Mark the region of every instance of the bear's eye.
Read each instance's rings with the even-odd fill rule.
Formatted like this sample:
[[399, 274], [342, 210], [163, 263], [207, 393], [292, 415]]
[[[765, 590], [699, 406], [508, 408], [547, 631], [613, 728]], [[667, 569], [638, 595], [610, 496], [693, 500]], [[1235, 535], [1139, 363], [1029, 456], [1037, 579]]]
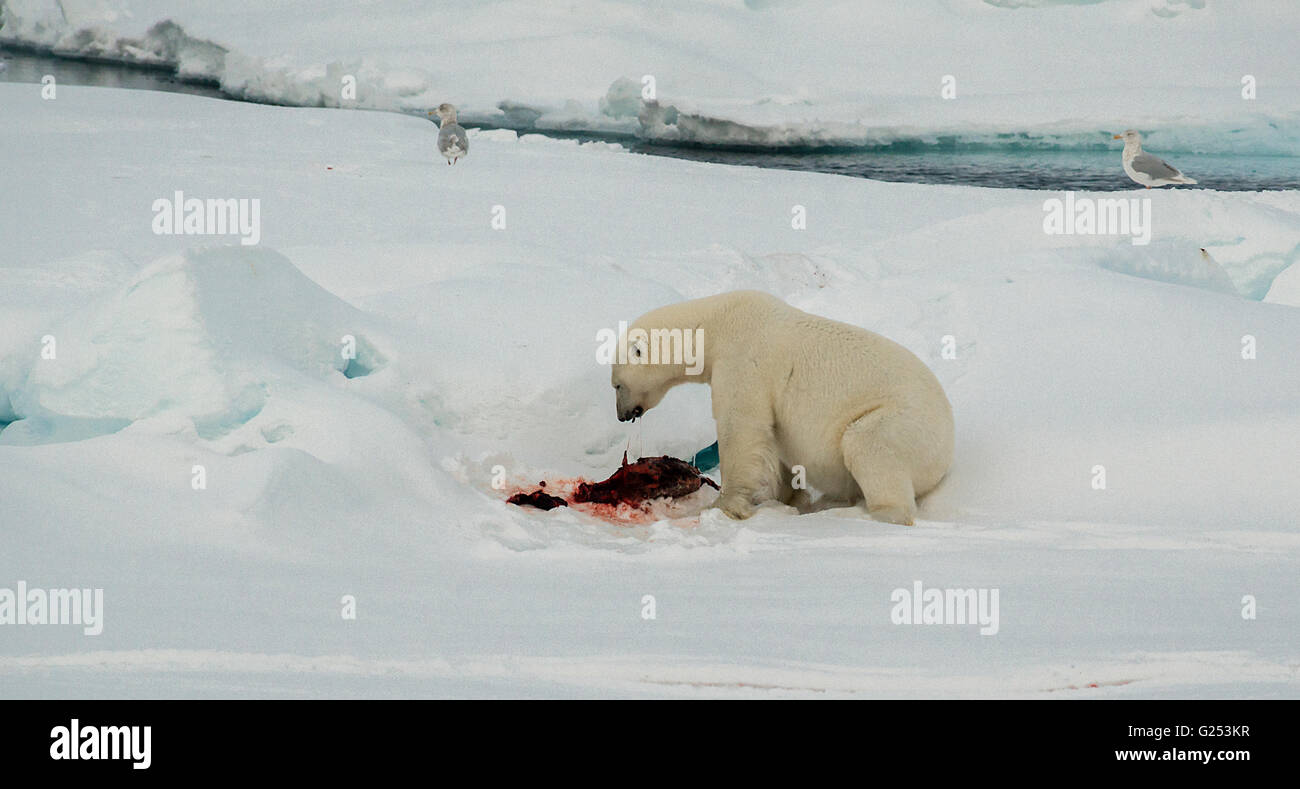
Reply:
[[632, 350], [633, 350], [633, 355], [638, 358], [642, 355], [640, 346], [634, 346]]

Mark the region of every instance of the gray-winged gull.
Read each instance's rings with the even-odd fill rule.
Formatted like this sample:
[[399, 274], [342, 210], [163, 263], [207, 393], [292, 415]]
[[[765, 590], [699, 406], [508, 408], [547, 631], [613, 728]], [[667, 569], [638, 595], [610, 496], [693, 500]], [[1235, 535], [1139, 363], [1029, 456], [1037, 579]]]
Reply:
[[1123, 167], [1128, 176], [1134, 181], [1149, 188], [1171, 184], [1194, 184], [1198, 182], [1186, 176], [1163, 160], [1143, 151], [1141, 133], [1130, 128], [1121, 135], [1114, 135], [1113, 139], [1123, 139], [1125, 143], [1122, 156]]
[[443, 103], [436, 109], [428, 113], [430, 117], [437, 116], [440, 120], [440, 130], [437, 141], [438, 150], [447, 160], [450, 166], [457, 160], [467, 155], [468, 151], [468, 141], [465, 129], [458, 124], [456, 108], [451, 104]]

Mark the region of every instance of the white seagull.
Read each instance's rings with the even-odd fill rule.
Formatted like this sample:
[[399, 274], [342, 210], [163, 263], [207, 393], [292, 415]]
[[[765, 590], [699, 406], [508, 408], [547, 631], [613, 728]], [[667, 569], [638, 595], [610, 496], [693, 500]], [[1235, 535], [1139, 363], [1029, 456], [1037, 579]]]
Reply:
[[1132, 180], [1148, 188], [1172, 184], [1196, 184], [1197, 181], [1186, 176], [1163, 160], [1143, 151], [1141, 133], [1130, 128], [1121, 135], [1114, 135], [1113, 139], [1124, 139], [1124, 146], [1122, 160], [1124, 170]]
[[452, 104], [443, 103], [437, 109], [429, 111], [428, 115], [432, 117], [436, 115], [440, 120], [440, 130], [437, 141], [438, 150], [447, 159], [449, 166], [468, 154], [468, 141], [465, 129], [458, 124], [456, 108]]

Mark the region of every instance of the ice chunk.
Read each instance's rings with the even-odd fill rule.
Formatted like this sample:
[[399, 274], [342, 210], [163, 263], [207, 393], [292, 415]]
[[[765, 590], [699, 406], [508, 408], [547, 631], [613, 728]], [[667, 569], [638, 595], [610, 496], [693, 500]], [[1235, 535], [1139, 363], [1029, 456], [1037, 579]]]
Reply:
[[117, 430], [133, 421], [166, 413], [188, 416], [200, 438], [216, 439], [257, 416], [273, 393], [272, 383], [292, 372], [322, 380], [340, 373], [349, 379], [366, 375], [383, 366], [385, 358], [366, 336], [372, 321], [307, 278], [284, 255], [263, 248], [217, 247], [166, 258], [144, 269], [124, 287], [64, 320], [51, 334], [57, 344], [54, 357], [31, 361], [24, 381], [7, 399], [13, 402], [0, 416], [31, 419], [22, 429], [29, 441], [77, 438]]

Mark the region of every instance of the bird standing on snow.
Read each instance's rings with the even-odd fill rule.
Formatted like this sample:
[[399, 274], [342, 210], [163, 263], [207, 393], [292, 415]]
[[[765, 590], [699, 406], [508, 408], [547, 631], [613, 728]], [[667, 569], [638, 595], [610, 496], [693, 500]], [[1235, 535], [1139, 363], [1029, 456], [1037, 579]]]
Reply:
[[440, 119], [440, 130], [437, 141], [438, 150], [447, 160], [450, 166], [457, 160], [467, 155], [468, 151], [468, 141], [465, 129], [458, 124], [456, 108], [451, 104], [443, 103], [436, 109], [428, 113], [431, 118], [435, 115]]
[[1143, 151], [1141, 143], [1142, 139], [1138, 131], [1130, 129], [1125, 131], [1122, 135], [1114, 135], [1113, 139], [1123, 139], [1125, 143], [1122, 156], [1123, 169], [1131, 179], [1149, 189], [1153, 186], [1161, 186], [1171, 184], [1194, 184], [1198, 182], [1186, 176], [1163, 160]]

